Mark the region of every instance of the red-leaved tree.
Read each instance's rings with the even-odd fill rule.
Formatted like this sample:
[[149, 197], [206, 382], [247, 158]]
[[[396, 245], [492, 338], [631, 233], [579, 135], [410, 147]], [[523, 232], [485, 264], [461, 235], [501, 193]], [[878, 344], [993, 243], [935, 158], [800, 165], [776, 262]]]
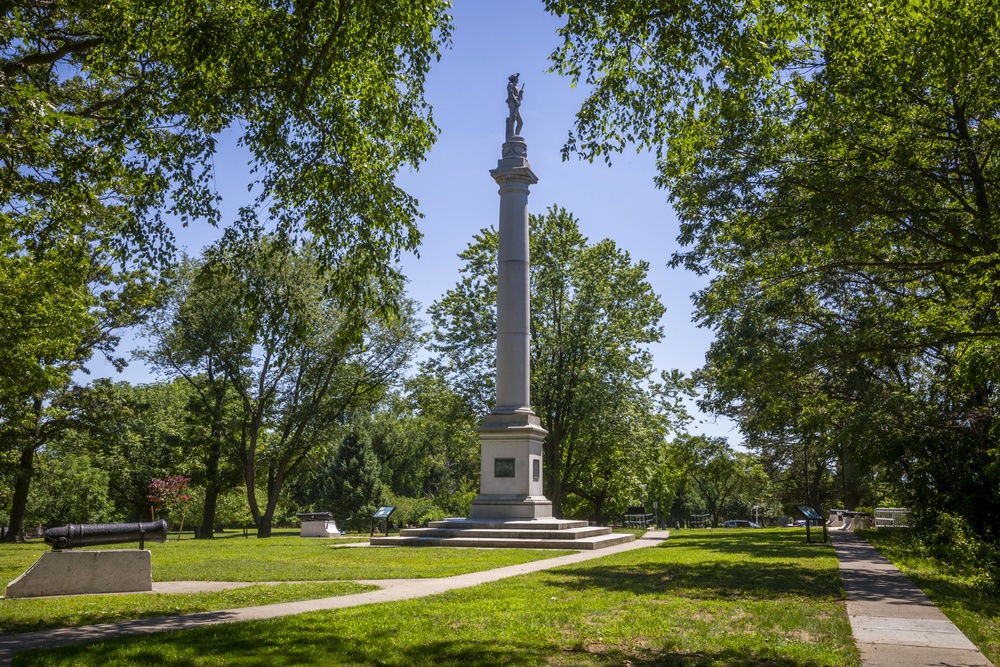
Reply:
[[178, 530], [178, 541], [183, 526], [187, 503], [193, 497], [187, 493], [191, 478], [181, 475], [162, 478], [154, 478], [147, 487], [147, 498], [150, 503], [151, 517], [154, 521], [156, 512], [179, 505], [182, 509], [181, 519]]

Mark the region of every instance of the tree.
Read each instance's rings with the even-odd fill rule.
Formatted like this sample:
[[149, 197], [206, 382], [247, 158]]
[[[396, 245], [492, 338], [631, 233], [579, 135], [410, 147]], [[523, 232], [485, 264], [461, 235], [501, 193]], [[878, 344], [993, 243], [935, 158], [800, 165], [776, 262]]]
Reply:
[[190, 398], [188, 402], [189, 418], [194, 427], [188, 440], [187, 459], [195, 463], [189, 472], [204, 486], [200, 527], [196, 532], [198, 539], [213, 539], [219, 497], [244, 477], [231, 456], [227, 456], [239, 416], [239, 396], [227, 380], [220, 356], [231, 341], [228, 337], [232, 322], [232, 305], [221, 300], [217, 290], [196, 283], [204, 264], [185, 257], [177, 266], [170, 289], [161, 306], [146, 323], [146, 329], [155, 346], [137, 353], [158, 371], [188, 387]]
[[182, 475], [175, 475], [162, 478], [153, 478], [147, 487], [147, 497], [151, 510], [151, 518], [155, 520], [156, 513], [168, 510], [177, 505], [182, 505], [188, 502], [192, 497], [187, 493], [191, 479]]
[[[109, 494], [109, 473], [95, 464], [90, 455], [76, 444], [63, 442], [40, 452], [36, 462], [37, 476], [31, 487], [24, 522], [26, 526], [54, 527], [72, 523], [106, 523], [112, 520], [114, 510]], [[68, 439], [73, 439], [72, 433]]]
[[335, 519], [351, 530], [365, 530], [370, 518], [382, 501], [383, 487], [380, 477], [381, 467], [373, 449], [370, 437], [364, 428], [355, 423], [350, 426], [336, 447], [330, 450], [328, 457], [297, 489], [295, 496], [300, 505], [314, 511], [331, 511]]
[[[324, 264], [342, 268], [329, 276], [330, 287], [358, 313], [395, 303], [382, 295], [401, 292], [403, 280], [395, 264], [401, 252], [414, 250], [419, 242], [416, 202], [396, 185], [396, 173], [404, 166], [416, 167], [437, 135], [422, 89], [430, 63], [449, 41], [450, 25], [444, 0], [392, 4], [322, 0], [289, 7], [243, 0], [225, 5], [203, 1], [155, 6], [133, 0], [66, 3], [18, 0], [0, 4], [0, 295], [0, 410], [9, 408], [23, 417], [0, 416], [0, 428], [32, 429], [11, 424], [12, 419], [43, 422], [45, 407], [94, 351], [112, 351], [117, 341], [111, 331], [134, 323], [149, 304], [147, 272], [172, 261], [175, 241], [166, 220], [221, 222], [213, 168], [218, 134], [239, 127], [238, 143], [250, 153], [252, 200], [241, 207], [232, 236], [255, 236], [267, 221], [287, 245], [310, 236]], [[13, 502], [11, 535], [18, 535], [38, 440], [19, 435], [19, 442], [37, 443], [21, 451]]]
[[80, 254], [80, 248], [56, 243], [55, 247], [28, 252], [29, 239], [16, 237], [6, 229], [0, 236], [0, 336], [5, 342], [0, 354], [0, 407], [7, 422], [10, 418], [11, 403], [20, 403], [24, 397], [47, 392], [52, 388], [65, 386], [75, 368], [62, 360], [79, 361], [79, 332], [93, 326], [92, 296], [86, 285], [86, 258]]
[[688, 461], [687, 474], [703, 499], [712, 518], [712, 526], [719, 526], [721, 510], [739, 493], [748, 464], [747, 458], [731, 448], [725, 439], [702, 436], [681, 436], [676, 443], [682, 450]]
[[[678, 374], [666, 375], [659, 383], [652, 380], [651, 357], [646, 345], [660, 340], [663, 307], [646, 279], [647, 263], [635, 262], [608, 239], [592, 245], [580, 234], [576, 220], [564, 209], [553, 207], [543, 216], [530, 215], [532, 272], [532, 320], [531, 325], [532, 403], [548, 433], [545, 442], [546, 494], [559, 516], [568, 497], [574, 512], [587, 512], [600, 517], [629, 502], [640, 482], [648, 480], [657, 448], [682, 419], [683, 411], [676, 399], [683, 381]], [[491, 407], [495, 376], [496, 230], [484, 229], [460, 256], [466, 262], [461, 282], [430, 308], [434, 330], [431, 348], [438, 355], [430, 368], [443, 375], [480, 415]]]
[[73, 394], [72, 412], [73, 418], [66, 435], [54, 441], [62, 450], [64, 439], [73, 442], [74, 452], [86, 455], [95, 467], [107, 473], [107, 494], [112, 506], [112, 516], [115, 521], [132, 521], [147, 520], [150, 516], [146, 488], [153, 478], [165, 476], [187, 463], [183, 447], [189, 436], [189, 426], [186, 422], [188, 396], [184, 385], [176, 382], [134, 386], [128, 383], [99, 379], [88, 386], [77, 388]]
[[685, 434], [677, 437], [664, 448], [664, 459], [669, 462], [669, 470], [665, 472], [673, 486], [667, 509], [679, 498], [685, 495], [684, 502], [705, 509], [712, 516], [712, 525], [717, 527], [725, 516], [753, 518], [752, 509], [757, 506], [764, 510], [764, 516], [775, 515], [783, 509], [774, 502], [770, 477], [758, 458], [748, 453], [736, 450], [724, 438]]
[[[0, 294], [0, 333], [5, 339], [5, 349], [0, 354], [0, 442], [18, 454], [14, 477], [8, 540], [20, 540], [35, 464], [35, 454], [61, 432], [72, 420], [68, 405], [75, 403], [81, 391], [70, 386], [73, 373], [82, 370], [95, 353], [103, 353], [119, 368], [125, 362], [112, 356], [118, 340], [116, 332], [137, 322], [155, 301], [155, 290], [151, 276], [144, 268], [116, 267], [111, 253], [101, 243], [101, 237], [88, 229], [67, 230], [47, 229], [40, 224], [36, 230], [13, 230], [0, 240]], [[5, 219], [0, 219], [0, 229], [9, 228]]]
[[383, 484], [394, 493], [406, 497], [431, 499], [450, 516], [467, 515], [468, 490], [477, 488], [480, 462], [477, 430], [481, 417], [474, 412], [464, 397], [453, 390], [440, 375], [425, 371], [405, 380], [402, 392], [393, 394], [374, 411], [366, 426], [373, 449], [381, 464]]
[[[657, 183], [668, 189], [682, 222], [680, 241], [689, 248], [673, 260], [714, 278], [696, 300], [699, 320], [718, 336], [710, 357], [710, 402], [747, 415], [746, 431], [795, 427], [797, 404], [827, 404], [830, 417], [823, 425], [854, 465], [891, 472], [905, 496], [920, 509], [941, 508], [962, 514], [983, 534], [1000, 523], [996, 353], [998, 322], [996, 126], [1000, 61], [993, 48], [1000, 34], [1000, 8], [970, 1], [860, 4], [836, 0], [788, 4], [701, 2], [665, 4], [549, 0], [548, 9], [567, 18], [562, 47], [554, 54], [555, 68], [593, 86], [566, 150], [604, 158], [630, 144], [655, 150], [661, 159]], [[791, 410], [779, 405], [791, 395]]]
[[312, 233], [326, 265], [350, 254], [353, 270], [336, 287], [373, 307], [380, 292], [401, 289], [401, 277], [392, 264], [399, 251], [412, 250], [418, 241], [415, 202], [395, 184], [397, 170], [418, 165], [437, 134], [423, 95], [424, 76], [451, 36], [446, 1], [382, 3], [327, 1], [281, 5], [242, 0], [224, 5], [206, 1], [154, 6], [132, 0], [97, 3], [58, 3], [18, 0], [4, 4], [0, 49], [0, 107], [5, 110], [0, 149], [0, 226], [26, 229], [38, 223], [65, 232], [100, 221], [104, 242], [120, 257], [142, 256], [163, 263], [170, 260], [174, 241], [161, 216], [217, 223], [220, 218], [214, 184], [216, 136], [225, 129], [239, 128], [238, 141], [250, 154], [255, 198], [239, 212], [244, 228], [256, 228], [262, 215], [286, 238]]
[[[238, 403], [234, 417], [222, 427], [234, 458], [241, 471], [259, 537], [268, 537], [284, 483], [308, 461], [314, 450], [331, 441], [349, 411], [376, 403], [406, 365], [416, 340], [411, 303], [398, 303], [394, 319], [348, 312], [348, 304], [329, 292], [329, 270], [323, 269], [311, 244], [304, 244], [292, 251], [282, 244], [265, 237], [252, 247], [234, 250], [224, 242], [210, 248], [185, 299], [173, 301], [163, 317], [157, 347], [148, 354], [190, 381], [197, 377], [191, 369], [214, 369]], [[365, 330], [359, 335], [355, 321], [365, 320]], [[264, 488], [267, 498], [257, 498], [258, 485]], [[195, 315], [202, 324], [191, 326]]]

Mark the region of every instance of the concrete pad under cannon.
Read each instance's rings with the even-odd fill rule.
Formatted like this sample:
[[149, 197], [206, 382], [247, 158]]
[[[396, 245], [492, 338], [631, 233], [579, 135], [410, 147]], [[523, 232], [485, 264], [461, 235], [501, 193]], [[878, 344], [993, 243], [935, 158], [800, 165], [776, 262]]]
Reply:
[[151, 555], [149, 550], [68, 551], [47, 551], [23, 574], [6, 586], [5, 598], [20, 598], [44, 596], [152, 591]]

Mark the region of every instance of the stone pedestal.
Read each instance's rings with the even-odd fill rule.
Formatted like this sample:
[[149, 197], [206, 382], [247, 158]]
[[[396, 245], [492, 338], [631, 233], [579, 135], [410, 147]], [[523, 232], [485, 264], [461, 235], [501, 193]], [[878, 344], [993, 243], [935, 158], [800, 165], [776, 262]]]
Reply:
[[19, 598], [45, 596], [152, 591], [151, 556], [148, 550], [67, 551], [47, 551], [22, 575], [7, 585], [5, 598]]
[[300, 537], [317, 537], [321, 538], [340, 537], [340, 532], [335, 521], [301, 521]]
[[547, 433], [540, 425], [538, 417], [532, 413], [519, 412], [503, 413], [494, 412], [487, 416], [479, 432], [481, 440], [481, 493], [472, 503], [470, 514], [472, 518], [522, 519], [547, 518], [552, 516], [551, 502], [544, 497], [542, 484], [543, 458], [543, 440]]

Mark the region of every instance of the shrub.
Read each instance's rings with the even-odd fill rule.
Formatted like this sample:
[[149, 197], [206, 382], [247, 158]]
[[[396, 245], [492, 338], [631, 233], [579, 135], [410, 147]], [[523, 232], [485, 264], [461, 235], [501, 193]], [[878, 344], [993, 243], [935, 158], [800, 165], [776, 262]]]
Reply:
[[396, 507], [392, 519], [397, 525], [406, 526], [426, 526], [429, 521], [435, 521], [445, 518], [445, 512], [437, 506], [432, 499], [397, 496], [389, 493], [387, 503]]
[[964, 517], [946, 512], [940, 512], [922, 517], [919, 530], [915, 534], [916, 547], [922, 554], [949, 564], [968, 572], [976, 588], [986, 594], [1000, 593], [1000, 545], [986, 539], [976, 533]]

